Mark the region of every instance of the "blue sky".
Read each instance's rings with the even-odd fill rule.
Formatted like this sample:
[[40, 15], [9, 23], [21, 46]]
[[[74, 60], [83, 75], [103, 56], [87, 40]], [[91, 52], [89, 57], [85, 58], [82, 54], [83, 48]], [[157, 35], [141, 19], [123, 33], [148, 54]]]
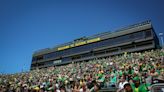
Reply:
[[147, 20], [151, 20], [155, 29], [156, 33], [163, 32], [164, 28], [164, 4], [163, 0], [10, 0], [12, 1], [6, 0], [0, 0], [0, 52], [1, 50], [0, 57], [0, 73], [15, 73], [23, 71], [29, 71], [32, 57], [32, 53], [37, 50], [49, 47], [53, 47], [60, 44], [71, 41], [77, 38], [84, 36], [90, 36], [99, 33], [107, 31], [113, 31], [120, 28], [124, 27], [128, 25], [140, 22]]

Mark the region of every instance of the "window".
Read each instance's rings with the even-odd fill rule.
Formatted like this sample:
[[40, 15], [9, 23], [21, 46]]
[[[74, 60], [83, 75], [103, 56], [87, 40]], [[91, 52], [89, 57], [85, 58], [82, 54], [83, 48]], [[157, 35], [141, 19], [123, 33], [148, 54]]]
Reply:
[[98, 51], [94, 53], [94, 55], [98, 55], [105, 54], [105, 50], [100, 50], [102, 51]]
[[146, 32], [145, 30], [145, 37], [148, 38], [146, 37], [151, 37], [152, 35], [151, 30], [147, 30]]
[[[142, 31], [138, 32], [125, 35], [121, 36], [108, 39], [97, 42], [84, 45], [76, 47], [75, 47], [68, 49], [54, 52], [47, 54], [46, 53], [43, 57], [37, 58], [33, 58], [33, 61], [37, 60], [36, 59], [38, 60], [51, 58], [56, 57], [60, 57], [73, 54], [82, 52], [86, 51], [90, 51], [97, 48], [105, 47], [114, 45], [126, 42], [130, 42], [140, 39], [144, 38], [144, 33], [146, 36], [147, 37], [151, 36], [151, 30], [146, 30], [148, 31]], [[81, 56], [84, 57], [88, 55], [83, 55], [85, 56]]]
[[92, 56], [92, 53], [86, 53], [81, 55], [83, 56], [81, 57], [88, 57]]
[[70, 57], [66, 57], [62, 59], [62, 62], [69, 61], [72, 59]]

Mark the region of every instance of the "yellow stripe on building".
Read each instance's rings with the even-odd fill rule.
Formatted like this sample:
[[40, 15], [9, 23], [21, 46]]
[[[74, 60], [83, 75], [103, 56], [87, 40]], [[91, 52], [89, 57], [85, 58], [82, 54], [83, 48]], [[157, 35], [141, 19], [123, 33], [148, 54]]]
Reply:
[[100, 41], [100, 38], [93, 38], [95, 39], [86, 40], [88, 41], [77, 42], [74, 44], [68, 45], [61, 47], [60, 47], [56, 50], [59, 50], [57, 51], [62, 50], [74, 47], [84, 45], [88, 43], [92, 43], [95, 42]]
[[60, 47], [59, 46], [58, 50], [62, 50], [70, 48], [69, 47], [69, 45], [66, 46]]
[[86, 44], [86, 41], [82, 41], [84, 42], [79, 42], [75, 43], [75, 46], [78, 46]]
[[87, 39], [87, 43], [90, 43], [100, 41], [100, 38], [96, 38], [88, 40]]
[[71, 44], [70, 47], [74, 47], [74, 44]]

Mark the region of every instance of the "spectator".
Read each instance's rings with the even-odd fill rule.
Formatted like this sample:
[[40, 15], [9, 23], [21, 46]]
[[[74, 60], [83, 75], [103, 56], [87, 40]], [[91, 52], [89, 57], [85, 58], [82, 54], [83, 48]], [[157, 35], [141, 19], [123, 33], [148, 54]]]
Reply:
[[75, 62], [67, 65], [61, 66], [50, 67], [46, 69], [39, 69], [33, 70], [29, 72], [25, 72], [13, 74], [5, 75], [7, 74], [1, 74], [0, 77], [0, 92], [15, 92], [29, 92], [33, 91], [40, 92], [49, 92], [53, 91], [58, 92], [73, 92], [71, 91], [78, 92], [87, 92], [98, 91], [102, 88], [107, 87], [107, 88], [114, 87], [118, 87], [120, 91], [124, 90], [126, 92], [131, 92], [132, 90], [135, 92], [146, 92], [151, 89], [150, 88], [153, 83], [156, 83], [164, 81], [164, 65], [162, 60], [164, 60], [163, 57], [164, 50], [160, 50], [154, 50], [137, 53], [125, 53], [122, 55], [114, 56], [114, 57], [92, 60], [91, 60], [87, 62], [79, 62], [75, 63]]

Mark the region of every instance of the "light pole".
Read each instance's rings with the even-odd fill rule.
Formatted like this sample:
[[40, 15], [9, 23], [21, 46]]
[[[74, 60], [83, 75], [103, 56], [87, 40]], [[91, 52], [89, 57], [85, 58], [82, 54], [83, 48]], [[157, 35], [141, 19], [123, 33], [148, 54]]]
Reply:
[[161, 45], [163, 49], [163, 42], [164, 44], [163, 39], [163, 33], [159, 33], [159, 34], [161, 41]]

